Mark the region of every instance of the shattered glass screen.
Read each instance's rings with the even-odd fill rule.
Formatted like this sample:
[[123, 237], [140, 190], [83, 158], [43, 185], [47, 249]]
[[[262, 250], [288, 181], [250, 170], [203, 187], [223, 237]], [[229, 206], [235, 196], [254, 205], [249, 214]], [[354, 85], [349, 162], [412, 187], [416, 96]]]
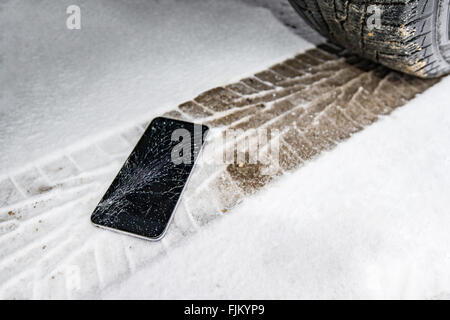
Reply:
[[159, 117], [152, 121], [93, 213], [91, 219], [95, 224], [155, 239], [162, 236], [168, 224], [192, 169], [196, 158], [202, 146], [207, 127], [202, 125], [176, 120]]

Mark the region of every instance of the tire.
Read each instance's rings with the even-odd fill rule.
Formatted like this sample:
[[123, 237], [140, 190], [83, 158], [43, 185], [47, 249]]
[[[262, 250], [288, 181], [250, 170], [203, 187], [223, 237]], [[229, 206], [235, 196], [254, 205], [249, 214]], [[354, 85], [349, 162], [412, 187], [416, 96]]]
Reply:
[[[440, 76], [450, 72], [450, 28], [449, 24], [450, 14], [450, 0], [289, 0], [291, 4], [300, 15], [314, 28], [332, 42], [344, 47], [352, 52], [396, 70], [424, 78], [431, 78]], [[380, 9], [379, 24], [374, 28], [373, 21], [374, 8]]]

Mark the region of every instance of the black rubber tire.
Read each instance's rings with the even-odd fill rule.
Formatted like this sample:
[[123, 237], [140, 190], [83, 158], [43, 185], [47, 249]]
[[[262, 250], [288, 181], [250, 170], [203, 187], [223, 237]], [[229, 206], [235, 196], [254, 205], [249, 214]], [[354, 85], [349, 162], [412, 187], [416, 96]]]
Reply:
[[[450, 0], [289, 0], [291, 4], [302, 17], [314, 28], [332, 42], [344, 47], [357, 54], [396, 70], [424, 78], [436, 77], [450, 72], [450, 27], [449, 23], [450, 15]], [[374, 5], [381, 9], [381, 27], [371, 29], [367, 23], [368, 16], [367, 7]]]

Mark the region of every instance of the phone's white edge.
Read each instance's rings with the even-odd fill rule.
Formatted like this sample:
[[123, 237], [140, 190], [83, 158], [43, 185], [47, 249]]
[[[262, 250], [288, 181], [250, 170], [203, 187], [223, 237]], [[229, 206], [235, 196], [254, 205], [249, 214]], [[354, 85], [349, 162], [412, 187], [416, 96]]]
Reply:
[[[101, 225], [94, 223], [90, 218], [91, 223], [96, 227], [112, 231], [118, 233], [123, 234], [145, 240], [149, 241], [154, 242], [161, 240], [165, 235], [172, 221], [177, 210], [178, 206], [181, 201], [184, 192], [190, 180], [191, 176], [194, 171], [198, 161], [197, 161], [203, 149], [206, 144], [206, 138], [205, 141], [201, 146], [196, 159], [185, 183], [175, 206], [173, 210], [166, 226], [162, 233], [157, 237], [151, 238], [153, 237], [147, 237], [126, 231], [121, 230]], [[144, 132], [146, 131], [153, 120], [149, 122], [149, 123], [144, 130]], [[209, 134], [209, 126], [207, 130], [205, 137]], [[140, 138], [136, 143], [133, 149], [133, 151], [135, 147], [140, 140]], [[178, 119], [172, 119], [175, 120], [180, 120]], [[202, 125], [204, 124], [199, 124]]]

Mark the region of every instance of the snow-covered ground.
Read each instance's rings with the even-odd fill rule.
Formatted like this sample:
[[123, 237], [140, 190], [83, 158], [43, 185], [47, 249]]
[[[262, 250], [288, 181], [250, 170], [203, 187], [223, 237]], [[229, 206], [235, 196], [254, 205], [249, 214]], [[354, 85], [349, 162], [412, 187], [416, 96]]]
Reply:
[[0, 171], [11, 170], [66, 146], [108, 130], [114, 131], [117, 126], [146, 119], [189, 99], [205, 90], [234, 81], [263, 69], [312, 45], [290, 31], [266, 9], [238, 1], [148, 1], [144, 0], [130, 1], [76, 1], [81, 10], [81, 30], [67, 30], [66, 25], [66, 8], [74, 1], [2, 1], [0, 5], [0, 47], [1, 65], [0, 80], [2, 92], [0, 96], [0, 144], [2, 148], [0, 155]]
[[[155, 262], [150, 261], [128, 276], [119, 277], [95, 295], [100, 298], [448, 298], [450, 293], [449, 218], [450, 150], [447, 145], [450, 138], [450, 78], [447, 78], [389, 116], [369, 127], [316, 160], [271, 184], [220, 219], [206, 226], [177, 246], [168, 248]], [[305, 27], [303, 37], [284, 25], [277, 4], [270, 7], [267, 1], [78, 1], [82, 11], [82, 30], [70, 31], [65, 28], [65, 8], [73, 1], [2, 1], [0, 12], [1, 47], [0, 144], [3, 148], [0, 158], [0, 177], [75, 144], [82, 145], [94, 138], [152, 117], [167, 110], [207, 89], [235, 81], [312, 47], [313, 33]], [[42, 293], [34, 291], [32, 296], [65, 297], [50, 291]], [[10, 260], [0, 261], [12, 270], [16, 264], [27, 262]], [[109, 267], [118, 269], [125, 262], [115, 259]], [[114, 234], [111, 241], [126, 241]], [[59, 223], [50, 226], [58, 230]], [[28, 288], [23, 281], [23, 293]]]
[[378, 122], [305, 167], [279, 180], [247, 201], [219, 222], [195, 235], [192, 241], [172, 251], [157, 264], [153, 265], [105, 291], [104, 298], [238, 298], [246, 299], [301, 298], [450, 298], [450, 217], [449, 213], [450, 159], [450, 110], [448, 106], [450, 77], [391, 115]]

